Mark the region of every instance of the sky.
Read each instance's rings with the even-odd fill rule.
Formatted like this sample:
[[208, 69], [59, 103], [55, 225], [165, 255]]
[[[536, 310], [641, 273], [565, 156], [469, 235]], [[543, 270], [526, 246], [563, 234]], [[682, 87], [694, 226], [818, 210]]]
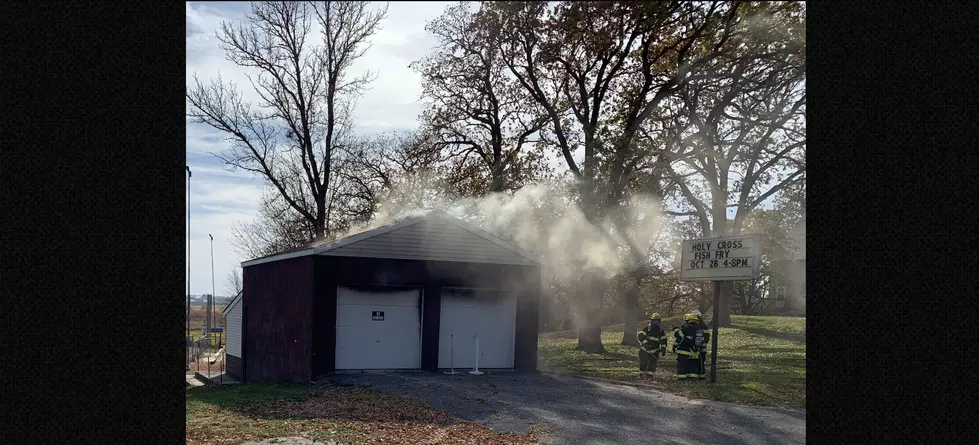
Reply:
[[[190, 182], [190, 292], [194, 295], [212, 292], [210, 243], [209, 234], [213, 235], [214, 290], [217, 295], [227, 295], [226, 278], [233, 268], [249, 258], [242, 258], [234, 252], [229, 242], [233, 222], [252, 221], [257, 214], [257, 203], [264, 189], [261, 180], [245, 173], [227, 171], [213, 153], [224, 151], [228, 147], [221, 134], [201, 124], [193, 124], [188, 119], [186, 136], [187, 164], [193, 172]], [[424, 30], [425, 22], [437, 17], [451, 2], [391, 2], [381, 30], [371, 38], [372, 46], [354, 68], [357, 73], [367, 70], [377, 74], [373, 87], [361, 97], [355, 116], [359, 133], [371, 133], [408, 130], [417, 127], [417, 115], [421, 112], [419, 75], [407, 66], [430, 51], [435, 42]], [[189, 86], [195, 73], [204, 81], [218, 75], [241, 86], [247, 86], [246, 71], [227, 61], [214, 34], [223, 21], [239, 22], [250, 8], [248, 2], [188, 2], [186, 6], [186, 73]], [[255, 98], [249, 88], [241, 88], [246, 100]]]

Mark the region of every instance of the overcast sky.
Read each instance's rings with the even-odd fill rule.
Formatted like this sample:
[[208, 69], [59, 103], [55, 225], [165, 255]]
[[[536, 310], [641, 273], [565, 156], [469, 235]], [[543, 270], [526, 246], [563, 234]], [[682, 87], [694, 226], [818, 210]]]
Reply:
[[[233, 222], [252, 220], [256, 214], [256, 204], [263, 190], [262, 181], [247, 174], [228, 172], [211, 153], [225, 150], [227, 146], [221, 135], [205, 126], [187, 122], [187, 162], [193, 173], [191, 184], [191, 229], [190, 236], [191, 294], [211, 293], [211, 268], [208, 233], [214, 235], [214, 271], [216, 295], [226, 295], [226, 277], [234, 266], [247, 259], [238, 257], [228, 242]], [[358, 73], [368, 69], [378, 75], [373, 87], [360, 99], [355, 118], [360, 132], [382, 132], [415, 128], [417, 116], [421, 109], [419, 75], [408, 68], [409, 63], [421, 57], [431, 49], [433, 41], [424, 30], [425, 22], [437, 17], [452, 2], [390, 2], [387, 19], [382, 22], [383, 29], [371, 39], [373, 46], [355, 68]], [[227, 61], [214, 35], [222, 21], [239, 21], [249, 9], [248, 2], [186, 2], [187, 81], [192, 83], [192, 75], [196, 73], [203, 81], [217, 75], [240, 86], [248, 85], [242, 69]], [[244, 87], [243, 92], [248, 100], [249, 89]]]

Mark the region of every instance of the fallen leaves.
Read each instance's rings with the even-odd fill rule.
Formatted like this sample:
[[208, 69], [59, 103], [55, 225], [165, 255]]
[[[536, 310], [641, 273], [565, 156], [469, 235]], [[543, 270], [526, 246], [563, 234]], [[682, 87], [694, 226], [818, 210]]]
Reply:
[[345, 445], [392, 444], [449, 445], [526, 445], [538, 443], [548, 432], [540, 428], [534, 428], [526, 434], [495, 432], [477, 423], [456, 418], [442, 411], [434, 409], [421, 400], [387, 394], [364, 388], [327, 386], [317, 388], [312, 396], [301, 400], [281, 400], [272, 396], [266, 399], [251, 398], [234, 406], [220, 406], [209, 404], [188, 404], [187, 427], [187, 444], [192, 445], [226, 445], [275, 437], [298, 436], [324, 441], [333, 440]]

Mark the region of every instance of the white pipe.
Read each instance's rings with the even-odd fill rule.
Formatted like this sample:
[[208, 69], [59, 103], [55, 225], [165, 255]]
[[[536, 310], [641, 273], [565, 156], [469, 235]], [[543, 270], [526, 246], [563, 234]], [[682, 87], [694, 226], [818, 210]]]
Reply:
[[476, 359], [475, 366], [473, 370], [469, 372], [469, 374], [474, 375], [482, 375], [483, 373], [478, 370], [479, 354], [479, 340], [478, 336], [474, 334], [473, 338], [475, 339], [476, 345]]
[[454, 369], [454, 334], [450, 334], [450, 372], [446, 373], [447, 374], [453, 375], [455, 374]]

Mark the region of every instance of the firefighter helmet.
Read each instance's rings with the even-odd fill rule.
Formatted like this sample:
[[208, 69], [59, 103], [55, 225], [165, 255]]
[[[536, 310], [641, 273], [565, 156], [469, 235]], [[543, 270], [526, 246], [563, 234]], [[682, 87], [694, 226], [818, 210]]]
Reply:
[[694, 313], [689, 313], [684, 316], [684, 321], [697, 321], [700, 319], [698, 315]]
[[661, 320], [661, 317], [659, 313], [653, 313], [649, 316], [649, 320]]

